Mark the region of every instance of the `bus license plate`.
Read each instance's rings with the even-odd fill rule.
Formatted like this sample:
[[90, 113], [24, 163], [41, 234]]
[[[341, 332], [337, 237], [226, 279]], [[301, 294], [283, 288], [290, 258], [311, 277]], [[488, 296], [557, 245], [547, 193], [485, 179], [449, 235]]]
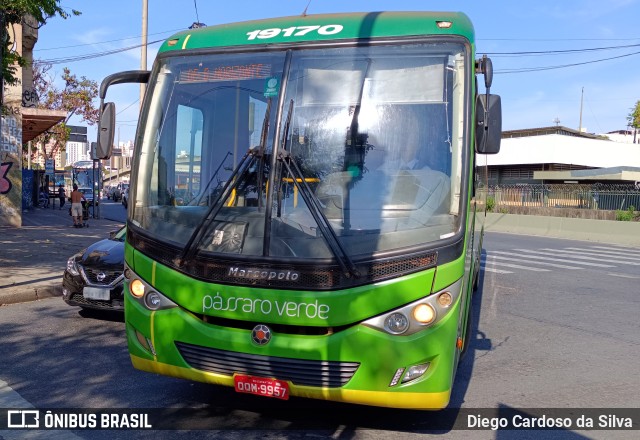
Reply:
[[235, 375], [234, 380], [235, 392], [246, 393], [262, 396], [271, 397], [288, 400], [289, 396], [289, 389], [287, 383], [279, 380], [245, 375]]

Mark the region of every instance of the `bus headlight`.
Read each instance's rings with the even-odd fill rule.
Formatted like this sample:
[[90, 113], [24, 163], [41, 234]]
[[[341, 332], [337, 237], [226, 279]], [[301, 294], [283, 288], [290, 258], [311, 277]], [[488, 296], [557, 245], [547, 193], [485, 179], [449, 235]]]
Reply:
[[125, 266], [125, 271], [128, 275], [129, 283], [129, 292], [132, 298], [149, 310], [153, 311], [177, 307], [177, 304], [144, 281], [132, 270], [127, 266]]
[[393, 335], [411, 335], [427, 327], [435, 325], [439, 322], [452, 310], [452, 306], [458, 299], [460, 295], [462, 286], [462, 278], [455, 282], [455, 283], [444, 289], [412, 303], [367, 320], [362, 323], [369, 327], [380, 330]]
[[156, 310], [161, 306], [162, 300], [162, 299], [158, 293], [154, 291], [150, 291], [146, 296], [145, 295], [144, 302], [147, 307], [148, 308], [152, 310]]
[[130, 282], [129, 289], [132, 295], [137, 298], [141, 298], [143, 297], [145, 292], [145, 288], [144, 284], [141, 280], [137, 279], [135, 279]]
[[389, 333], [398, 334], [404, 333], [409, 327], [409, 321], [407, 317], [401, 313], [391, 313], [385, 320], [385, 328]]
[[401, 382], [404, 383], [414, 380], [420, 377], [425, 374], [429, 367], [430, 363], [426, 363], [422, 364], [409, 367]]
[[427, 325], [434, 321], [436, 317], [436, 313], [432, 306], [428, 304], [422, 303], [416, 306], [413, 310], [413, 316], [416, 321], [422, 324]]

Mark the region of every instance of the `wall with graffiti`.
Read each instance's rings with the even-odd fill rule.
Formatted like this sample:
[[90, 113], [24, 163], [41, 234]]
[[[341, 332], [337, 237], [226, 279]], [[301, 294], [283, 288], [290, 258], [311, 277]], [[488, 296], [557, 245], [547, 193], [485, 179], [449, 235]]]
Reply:
[[22, 220], [22, 169], [21, 165], [22, 141], [22, 122], [20, 113], [5, 112], [8, 114], [2, 115], [0, 145], [0, 225], [21, 226]]

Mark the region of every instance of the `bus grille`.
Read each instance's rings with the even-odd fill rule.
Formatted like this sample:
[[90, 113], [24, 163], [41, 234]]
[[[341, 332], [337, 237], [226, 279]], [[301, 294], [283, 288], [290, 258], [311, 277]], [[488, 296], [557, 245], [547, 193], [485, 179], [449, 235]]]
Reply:
[[234, 352], [193, 345], [181, 342], [176, 342], [176, 346], [184, 359], [190, 366], [199, 370], [230, 376], [237, 373], [273, 378], [290, 381], [295, 384], [300, 385], [329, 388], [343, 387], [355, 373], [360, 364], [355, 362], [317, 361], [265, 356]]

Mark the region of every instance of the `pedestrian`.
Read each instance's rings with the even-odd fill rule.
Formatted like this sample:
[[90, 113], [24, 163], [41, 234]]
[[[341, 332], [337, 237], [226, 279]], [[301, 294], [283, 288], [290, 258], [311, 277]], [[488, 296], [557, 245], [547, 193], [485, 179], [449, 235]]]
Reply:
[[82, 219], [83, 213], [82, 201], [86, 201], [84, 194], [79, 191], [77, 184], [73, 184], [73, 190], [71, 194], [71, 212], [73, 219], [74, 223], [74, 227], [79, 228], [83, 227], [83, 223]]
[[59, 210], [61, 210], [65, 203], [65, 191], [62, 184], [59, 184], [58, 193], [59, 202], [60, 202]]
[[48, 208], [49, 206], [49, 197], [47, 192], [45, 188], [44, 187], [41, 189], [40, 196], [40, 202], [43, 208]]

